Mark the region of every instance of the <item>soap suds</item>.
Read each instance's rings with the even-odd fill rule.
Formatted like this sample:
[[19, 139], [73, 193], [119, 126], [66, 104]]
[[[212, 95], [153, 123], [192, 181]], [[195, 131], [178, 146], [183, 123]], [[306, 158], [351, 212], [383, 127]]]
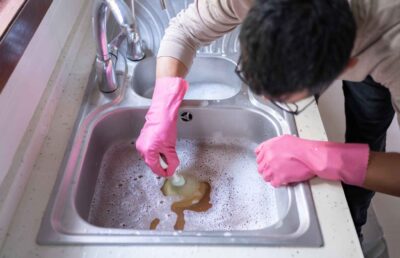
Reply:
[[[276, 202], [273, 188], [262, 180], [257, 171], [257, 166], [253, 151], [257, 144], [247, 140], [222, 137], [214, 137], [201, 140], [194, 140], [182, 139], [177, 141], [177, 150], [181, 163], [179, 173], [185, 174], [196, 173], [195, 177], [202, 181], [209, 182], [212, 188], [211, 197], [212, 208], [205, 212], [185, 211], [185, 230], [202, 230], [206, 231], [225, 230], [249, 230], [267, 227], [277, 220]], [[143, 229], [148, 230], [154, 217], [160, 219], [156, 230], [172, 231], [176, 220], [176, 214], [171, 211], [171, 204], [178, 199], [174, 196], [164, 196], [160, 190], [165, 180], [154, 175], [139, 156], [134, 145], [127, 140], [116, 144], [110, 147], [103, 158], [89, 214], [89, 222], [102, 227]]]
[[[190, 84], [190, 86], [184, 97], [184, 99], [188, 100], [193, 99], [209, 100], [213, 100], [226, 99], [232, 97], [238, 93], [239, 89], [230, 85], [219, 83], [203, 83], [195, 82]], [[154, 88], [149, 88], [144, 94], [145, 97], [151, 98], [154, 92]]]

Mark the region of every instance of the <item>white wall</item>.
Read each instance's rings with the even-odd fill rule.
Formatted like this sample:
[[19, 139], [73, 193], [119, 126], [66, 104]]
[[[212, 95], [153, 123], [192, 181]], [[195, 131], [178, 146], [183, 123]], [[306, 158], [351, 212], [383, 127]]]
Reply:
[[[377, 194], [373, 201], [373, 206], [379, 221], [383, 229], [384, 233], [389, 249], [390, 257], [395, 258], [400, 257], [400, 245], [398, 244], [400, 241], [400, 198], [390, 196], [382, 194]], [[332, 141], [344, 141], [345, 124], [344, 111], [344, 101], [341, 84], [341, 81], [337, 81], [320, 97], [319, 107], [324, 124], [328, 137]], [[400, 130], [395, 117], [388, 131], [387, 142], [387, 151], [391, 151], [400, 152]]]

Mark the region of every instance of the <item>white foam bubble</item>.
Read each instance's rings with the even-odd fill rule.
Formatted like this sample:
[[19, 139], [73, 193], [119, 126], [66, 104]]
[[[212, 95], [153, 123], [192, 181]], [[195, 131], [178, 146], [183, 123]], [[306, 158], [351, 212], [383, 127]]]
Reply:
[[[229, 98], [233, 96], [238, 93], [239, 89], [230, 85], [219, 83], [204, 83], [194, 82], [189, 84], [190, 86], [183, 99], [191, 99], [212, 100], [216, 100]], [[144, 94], [144, 96], [151, 98], [154, 92], [154, 88], [149, 88]]]
[[[210, 195], [212, 206], [208, 211], [204, 212], [185, 211], [185, 230], [203, 230], [207, 231], [220, 230], [247, 230], [264, 228], [277, 220], [276, 204], [274, 190], [259, 177], [253, 150], [257, 144], [241, 139], [232, 139], [224, 137], [215, 137], [202, 140], [178, 140], [177, 145], [177, 150], [181, 163], [178, 174], [191, 174], [202, 180], [210, 183], [212, 190]], [[107, 227], [117, 227], [141, 229], [148, 229], [152, 220], [156, 218], [161, 220], [156, 230], [173, 230], [177, 215], [170, 210], [171, 205], [176, 197], [165, 197], [160, 190], [164, 179], [157, 178], [137, 155], [134, 145], [126, 141], [117, 144], [111, 147], [104, 156], [89, 216], [89, 221], [97, 225]]]
[[185, 99], [219, 99], [223, 99], [231, 97], [235, 95], [238, 91], [238, 89], [229, 85], [224, 84], [220, 83], [191, 83], [189, 89], [185, 95]]

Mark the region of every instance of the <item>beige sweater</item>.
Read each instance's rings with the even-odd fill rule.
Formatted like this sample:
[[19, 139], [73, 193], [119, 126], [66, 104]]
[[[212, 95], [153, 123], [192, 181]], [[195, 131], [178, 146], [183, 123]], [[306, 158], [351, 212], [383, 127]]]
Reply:
[[[394, 106], [399, 115], [400, 109], [400, 0], [349, 0], [350, 5], [357, 24], [357, 38], [351, 55], [359, 60], [353, 68], [347, 70], [339, 79], [354, 81], [362, 81], [368, 74], [389, 89], [392, 95]], [[188, 8], [182, 11], [170, 22], [160, 46], [158, 56], [166, 56], [173, 57], [181, 61], [190, 68], [197, 49], [201, 46], [206, 45], [232, 30], [243, 21], [252, 5], [252, 0], [196, 0]]]

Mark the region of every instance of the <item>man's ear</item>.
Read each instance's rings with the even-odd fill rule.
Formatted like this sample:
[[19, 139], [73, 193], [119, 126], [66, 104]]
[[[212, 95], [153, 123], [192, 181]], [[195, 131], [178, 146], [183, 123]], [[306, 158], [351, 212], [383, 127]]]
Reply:
[[348, 62], [346, 67], [345, 70], [353, 68], [358, 62], [358, 59], [354, 57], [351, 57]]
[[351, 57], [348, 62], [346, 66], [342, 72], [341, 74], [343, 74], [352, 68], [358, 63], [358, 59], [354, 57]]

